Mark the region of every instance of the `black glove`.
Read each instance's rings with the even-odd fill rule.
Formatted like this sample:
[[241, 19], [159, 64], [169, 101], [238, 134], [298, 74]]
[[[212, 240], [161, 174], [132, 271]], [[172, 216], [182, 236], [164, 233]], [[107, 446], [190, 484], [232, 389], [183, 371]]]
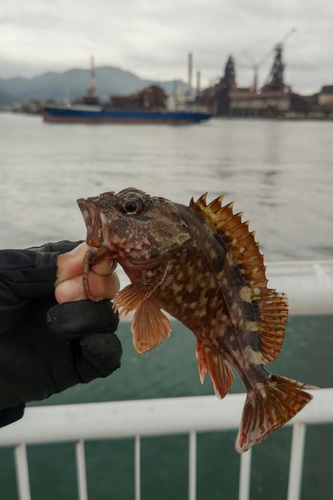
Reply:
[[25, 403], [45, 399], [50, 396], [78, 383], [86, 383], [98, 377], [106, 377], [119, 367], [122, 351], [120, 342], [114, 334], [118, 324], [118, 316], [113, 312], [111, 303], [108, 299], [97, 303], [89, 301], [81, 301], [57, 304], [54, 294], [54, 284], [56, 277], [56, 259], [59, 254], [68, 252], [77, 246], [78, 242], [61, 242], [27, 250], [0, 250], [0, 427], [12, 423], [23, 416]]

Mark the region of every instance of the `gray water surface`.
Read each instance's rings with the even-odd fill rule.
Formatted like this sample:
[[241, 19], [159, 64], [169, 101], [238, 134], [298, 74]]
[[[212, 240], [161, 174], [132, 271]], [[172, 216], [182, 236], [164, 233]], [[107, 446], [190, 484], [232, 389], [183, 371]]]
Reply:
[[[132, 186], [184, 204], [208, 191], [210, 200], [225, 193], [225, 203], [236, 199], [236, 210], [245, 211], [244, 220], [251, 219], [250, 229], [255, 229], [268, 265], [272, 261], [333, 259], [333, 122], [315, 121], [239, 120], [214, 119], [205, 124], [181, 127], [120, 125], [44, 125], [39, 117], [0, 113], [0, 193], [1, 205], [0, 216], [1, 248], [23, 248], [61, 239], [85, 239], [85, 226], [75, 199]], [[110, 377], [72, 388], [39, 404], [61, 404], [214, 394], [209, 378], [201, 385], [198, 377], [194, 335], [175, 321], [171, 338], [158, 348], [140, 357], [133, 349], [129, 323], [122, 323], [118, 332], [124, 351], [122, 368]], [[332, 387], [333, 316], [293, 318], [289, 320], [283, 349], [277, 360], [267, 367], [273, 372], [323, 387]], [[188, 436], [142, 439], [142, 499], [147, 500], [187, 499]], [[85, 443], [90, 500], [130, 500], [134, 498], [134, 445], [131, 439]], [[234, 450], [235, 432], [202, 434], [198, 435], [198, 500], [236, 500], [238, 489], [239, 457]], [[77, 498], [74, 447], [70, 444], [28, 446], [32, 500], [70, 500]], [[291, 428], [282, 428], [254, 450], [251, 483], [251, 499], [285, 500], [287, 491]], [[333, 425], [308, 427], [302, 500], [332, 500]], [[12, 449], [0, 449], [0, 499], [17, 500]], [[244, 392], [244, 386], [237, 375], [231, 392]]]

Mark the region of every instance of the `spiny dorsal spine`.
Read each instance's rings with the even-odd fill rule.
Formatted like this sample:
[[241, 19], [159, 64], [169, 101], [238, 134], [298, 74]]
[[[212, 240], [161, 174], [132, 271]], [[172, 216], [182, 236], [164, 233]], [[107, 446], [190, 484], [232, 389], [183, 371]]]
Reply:
[[257, 303], [258, 315], [258, 328], [261, 344], [261, 351], [267, 363], [273, 361], [277, 356], [282, 346], [288, 314], [288, 303], [285, 295], [267, 288], [268, 281], [265, 274], [264, 256], [259, 252], [259, 244], [255, 239], [255, 231], [249, 232], [249, 221], [241, 222], [243, 212], [233, 213], [234, 201], [222, 207], [223, 195], [206, 204], [207, 192], [195, 202], [191, 199], [189, 207], [199, 214], [205, 221], [219, 233], [227, 244], [229, 248], [235, 263], [246, 280], [251, 290], [253, 302]]

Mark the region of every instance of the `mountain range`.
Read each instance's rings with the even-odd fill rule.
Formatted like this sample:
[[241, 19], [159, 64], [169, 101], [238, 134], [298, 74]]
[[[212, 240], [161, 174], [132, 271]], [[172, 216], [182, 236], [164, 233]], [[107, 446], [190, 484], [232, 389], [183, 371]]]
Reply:
[[[85, 95], [90, 87], [91, 83], [91, 74], [90, 70], [80, 69], [72, 69], [62, 73], [52, 72], [48, 72], [36, 77], [28, 79], [29, 78], [18, 77], [7, 79], [0, 79], [0, 106], [6, 106], [21, 103], [28, 103], [34, 100], [39, 100], [72, 101]], [[119, 95], [127, 95], [151, 85], [157, 84], [163, 88], [167, 94], [176, 88], [181, 92], [185, 92], [187, 85], [183, 82], [179, 80], [158, 82], [150, 80], [142, 79], [133, 73], [116, 67], [107, 66], [96, 68], [96, 83], [98, 96], [103, 101], [108, 101], [110, 94]]]

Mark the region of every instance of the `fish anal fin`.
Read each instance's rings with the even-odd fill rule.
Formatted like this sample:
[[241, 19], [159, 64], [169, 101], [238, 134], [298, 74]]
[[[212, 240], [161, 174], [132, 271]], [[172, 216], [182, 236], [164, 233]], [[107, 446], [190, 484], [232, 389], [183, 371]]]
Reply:
[[243, 410], [242, 419], [235, 446], [237, 452], [241, 453], [264, 440], [277, 429], [286, 423], [295, 415], [312, 399], [311, 395], [300, 389], [315, 389], [316, 387], [304, 384], [287, 378], [274, 375], [270, 375], [269, 380], [249, 392]]
[[196, 355], [198, 362], [198, 368], [200, 380], [203, 385], [204, 381], [206, 375], [208, 371], [206, 360], [206, 354], [204, 345], [199, 341], [197, 341], [196, 348]]
[[133, 335], [133, 343], [137, 352], [141, 354], [146, 352], [160, 345], [165, 339], [169, 337], [171, 330], [171, 323], [167, 317], [154, 303], [149, 300], [145, 300], [139, 306], [135, 313], [131, 328]]
[[218, 398], [221, 399], [226, 395], [232, 385], [234, 377], [228, 361], [215, 349], [209, 346], [204, 344], [198, 340], [196, 347], [196, 353], [198, 361], [199, 376], [202, 383], [203, 383], [206, 373], [209, 373], [213, 383], [215, 393]]

